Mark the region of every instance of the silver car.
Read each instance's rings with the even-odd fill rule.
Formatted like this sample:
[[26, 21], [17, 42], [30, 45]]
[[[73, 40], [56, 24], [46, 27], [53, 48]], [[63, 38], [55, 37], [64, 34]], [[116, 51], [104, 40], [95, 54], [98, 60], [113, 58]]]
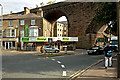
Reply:
[[45, 53], [49, 52], [53, 53], [51, 52], [55, 53], [53, 52], [57, 53], [61, 51], [59, 49], [54, 47], [55, 46], [43, 46], [43, 48], [45, 52]]

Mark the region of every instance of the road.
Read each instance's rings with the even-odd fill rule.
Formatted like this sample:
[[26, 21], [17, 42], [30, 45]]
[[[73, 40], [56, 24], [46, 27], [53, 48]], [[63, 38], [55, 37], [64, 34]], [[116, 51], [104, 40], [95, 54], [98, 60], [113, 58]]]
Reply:
[[13, 54], [7, 53], [10, 55], [3, 55], [2, 58], [2, 62], [3, 62], [2, 66], [3, 74], [3, 78], [66, 78], [61, 75], [63, 75], [63, 71], [66, 71], [66, 77], [68, 77], [73, 74], [79, 70], [82, 70], [86, 68], [92, 64], [105, 57], [102, 55], [87, 55], [86, 53], [82, 54], [74, 55], [70, 55], [55, 57], [43, 57], [45, 58], [38, 56], [36, 55], [38, 54]]

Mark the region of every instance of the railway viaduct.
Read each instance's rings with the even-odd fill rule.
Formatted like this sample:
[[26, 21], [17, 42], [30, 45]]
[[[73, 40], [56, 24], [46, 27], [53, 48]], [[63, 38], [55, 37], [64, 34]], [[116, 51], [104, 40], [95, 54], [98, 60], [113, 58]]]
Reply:
[[62, 16], [66, 16], [68, 23], [68, 36], [71, 37], [78, 37], [79, 40], [77, 44], [77, 48], [89, 48], [94, 45], [96, 37], [96, 34], [89, 33], [85, 32], [88, 30], [90, 31], [89, 25], [90, 25], [92, 21], [96, 14], [95, 15], [95, 10], [97, 10], [101, 9], [102, 5], [100, 3], [86, 2], [62, 2], [58, 3], [42, 7], [43, 12], [44, 16], [43, 14], [44, 18], [46, 18], [52, 25], [53, 23], [53, 30], [54, 28], [54, 22], [59, 18]]

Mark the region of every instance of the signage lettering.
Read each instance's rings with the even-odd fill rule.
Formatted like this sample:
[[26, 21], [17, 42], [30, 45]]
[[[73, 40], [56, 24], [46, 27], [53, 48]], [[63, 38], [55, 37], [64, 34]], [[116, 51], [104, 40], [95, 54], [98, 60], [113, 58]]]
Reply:
[[29, 40], [29, 38], [28, 37], [24, 37], [23, 39], [22, 37], [22, 42], [30, 41]]
[[45, 37], [37, 37], [37, 41], [46, 41], [48, 39]]

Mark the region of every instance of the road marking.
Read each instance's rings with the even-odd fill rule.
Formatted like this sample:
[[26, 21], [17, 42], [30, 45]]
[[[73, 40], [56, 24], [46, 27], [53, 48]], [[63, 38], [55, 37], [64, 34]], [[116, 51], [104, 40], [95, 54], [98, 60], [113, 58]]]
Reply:
[[98, 64], [103, 61], [105, 60], [103, 59], [100, 60], [95, 63], [94, 63], [83, 70], [81, 71], [82, 70], [75, 72], [77, 73], [72, 74], [68, 79], [70, 80], [74, 80], [72, 79], [76, 80], [77, 77], [81, 75], [90, 68]]
[[51, 59], [54, 61], [55, 61], [55, 59]]
[[62, 76], [65, 76], [63, 77], [67, 76], [66, 71], [63, 71]]
[[57, 63], [61, 64], [60, 60], [59, 62], [58, 60]]
[[60, 66], [63, 68], [65, 68], [65, 66], [63, 65]]
[[48, 58], [50, 57], [45, 57]]

